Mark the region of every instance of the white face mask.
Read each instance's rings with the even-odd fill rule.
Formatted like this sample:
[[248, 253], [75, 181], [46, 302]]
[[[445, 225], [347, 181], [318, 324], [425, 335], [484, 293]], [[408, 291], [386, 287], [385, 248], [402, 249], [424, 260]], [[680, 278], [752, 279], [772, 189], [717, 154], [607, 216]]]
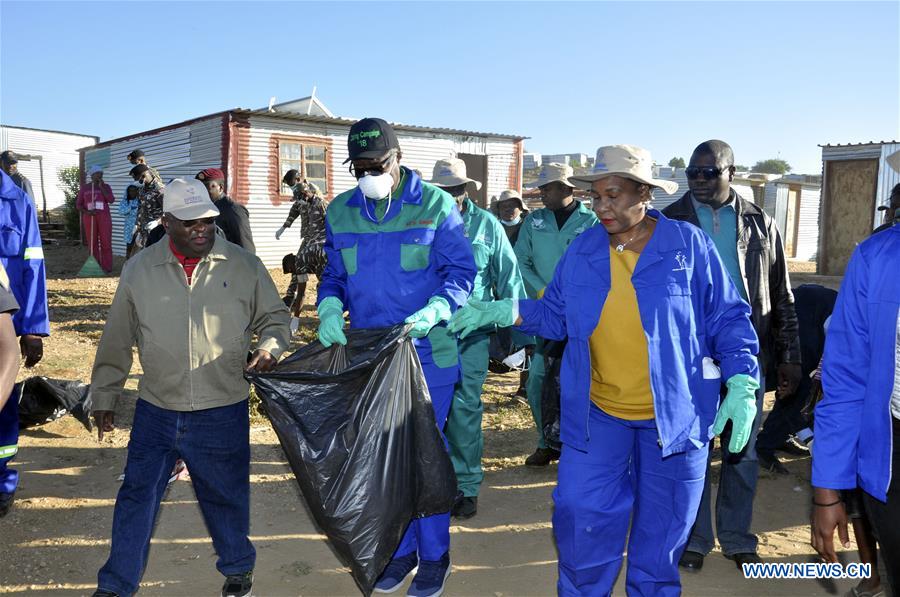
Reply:
[[383, 199], [389, 196], [391, 192], [394, 183], [393, 179], [389, 173], [377, 175], [367, 174], [358, 180], [358, 184], [360, 189], [367, 198], [375, 200]]
[[506, 226], [513, 226], [518, 225], [521, 221], [521, 216], [520, 216], [515, 219], [511, 221], [501, 220], [501, 223]]

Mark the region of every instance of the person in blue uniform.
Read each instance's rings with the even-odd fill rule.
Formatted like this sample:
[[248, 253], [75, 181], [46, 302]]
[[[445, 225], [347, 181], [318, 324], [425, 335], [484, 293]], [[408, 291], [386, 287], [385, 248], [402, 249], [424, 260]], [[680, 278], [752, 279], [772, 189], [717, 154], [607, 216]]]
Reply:
[[[49, 324], [46, 288], [46, 278], [42, 246], [35, 207], [30, 197], [5, 173], [0, 172], [0, 261], [8, 275], [10, 288], [20, 308], [13, 317], [13, 324], [18, 337], [26, 368], [34, 367], [43, 357], [43, 337], [49, 336]], [[0, 517], [4, 516], [11, 508], [18, 483], [18, 472], [8, 467], [8, 463], [18, 452], [18, 400], [12, 397], [0, 411]]]
[[[459, 354], [455, 337], [444, 324], [470, 295], [477, 272], [472, 252], [456, 202], [445, 191], [422, 181], [419, 175], [400, 164], [402, 153], [395, 132], [386, 121], [368, 117], [352, 125], [348, 138], [349, 159], [358, 186], [336, 197], [327, 208], [325, 251], [328, 260], [318, 287], [319, 340], [324, 346], [346, 342], [343, 311], [347, 310], [352, 328], [379, 328], [405, 323], [412, 324], [411, 333], [426, 379], [438, 426], [443, 429], [460, 372]], [[450, 570], [448, 513], [412, 520], [393, 558], [374, 587], [376, 592], [394, 592], [417, 569], [408, 593], [417, 597], [433, 597], [441, 593]]]
[[900, 226], [892, 226], [872, 235], [858, 245], [849, 261], [827, 332], [822, 368], [823, 397], [815, 408], [815, 439], [812, 450], [812, 483], [814, 487], [811, 544], [827, 562], [838, 562], [834, 544], [835, 529], [845, 548], [849, 547], [848, 519], [840, 491], [861, 487], [866, 511], [880, 548], [888, 583], [895, 595], [900, 591], [900, 475], [900, 361], [900, 278], [897, 274], [897, 265], [900, 261]]
[[[452, 318], [450, 328], [464, 336], [486, 324], [517, 325], [522, 332], [556, 340], [568, 338], [561, 367], [561, 452], [552, 525], [559, 554], [558, 593], [565, 596], [610, 594], [620, 570], [627, 541], [626, 589], [629, 595], [661, 596], [681, 594], [678, 562], [694, 520], [703, 489], [708, 441], [731, 423], [730, 446], [739, 451], [746, 443], [756, 411], [755, 391], [758, 386], [757, 337], [750, 320], [750, 308], [736, 290], [710, 238], [698, 227], [669, 219], [650, 207], [652, 187], [674, 192], [672, 181], [653, 179], [651, 154], [631, 145], [600, 147], [593, 172], [570, 179], [592, 190], [594, 210], [601, 224], [584, 231], [566, 250], [541, 300], [470, 302]], [[721, 379], [727, 379], [728, 394], [719, 408]]]

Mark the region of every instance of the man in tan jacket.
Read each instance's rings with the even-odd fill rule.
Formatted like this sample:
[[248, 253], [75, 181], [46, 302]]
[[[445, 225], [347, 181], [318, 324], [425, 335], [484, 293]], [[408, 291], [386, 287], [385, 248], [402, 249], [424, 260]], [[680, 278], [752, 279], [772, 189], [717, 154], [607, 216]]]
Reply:
[[[189, 466], [196, 495], [218, 557], [217, 568], [227, 578], [221, 595], [249, 595], [256, 552], [249, 540], [249, 463], [248, 384], [243, 371], [270, 371], [289, 342], [289, 315], [264, 265], [256, 256], [215, 235], [216, 209], [201, 181], [176, 179], [168, 185], [164, 198], [164, 225], [168, 236], [130, 260], [123, 271], [97, 352], [92, 377], [92, 400], [100, 438], [113, 428], [113, 410], [132, 366], [132, 346], [137, 345], [144, 374], [140, 382], [123, 483], [115, 504], [110, 557], [99, 573], [97, 595], [130, 595], [137, 590], [147, 557], [154, 521], [172, 466], [179, 457]], [[252, 334], [259, 335], [258, 346], [247, 362]]]

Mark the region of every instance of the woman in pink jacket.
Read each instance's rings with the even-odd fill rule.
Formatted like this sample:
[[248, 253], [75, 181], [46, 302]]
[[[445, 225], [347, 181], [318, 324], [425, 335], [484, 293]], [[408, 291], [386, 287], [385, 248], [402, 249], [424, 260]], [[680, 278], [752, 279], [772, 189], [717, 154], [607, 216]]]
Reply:
[[82, 232], [92, 254], [98, 261], [102, 269], [108, 273], [112, 273], [112, 250], [111, 246], [112, 226], [109, 204], [116, 201], [110, 186], [102, 181], [103, 171], [99, 166], [92, 166], [89, 171], [90, 182], [82, 183], [75, 205], [81, 214]]

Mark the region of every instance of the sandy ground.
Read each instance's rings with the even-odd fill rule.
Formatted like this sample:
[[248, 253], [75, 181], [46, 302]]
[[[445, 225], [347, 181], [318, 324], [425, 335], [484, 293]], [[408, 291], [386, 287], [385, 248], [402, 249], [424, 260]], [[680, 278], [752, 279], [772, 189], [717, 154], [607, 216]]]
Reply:
[[[141, 371], [135, 369], [128, 383], [129, 390], [117, 414], [118, 429], [100, 443], [70, 416], [22, 433], [16, 465], [22, 475], [15, 508], [0, 523], [3, 551], [0, 561], [0, 594], [90, 595], [95, 586], [96, 572], [108, 554], [113, 505], [124, 460], [136, 381]], [[485, 394], [485, 477], [476, 517], [451, 527], [453, 572], [448, 581], [446, 595], [551, 595], [555, 593], [556, 557], [550, 522], [556, 466], [534, 471], [523, 466], [524, 457], [533, 450], [535, 437], [527, 407], [509, 397], [517, 386], [515, 375], [491, 376]], [[359, 595], [354, 583], [311, 520], [273, 432], [264, 418], [256, 417], [252, 428], [252, 536], [258, 552], [254, 595]], [[45, 360], [31, 373], [87, 381], [95, 347], [116, 282], [115, 277], [86, 280], [72, 278], [85, 256], [75, 248], [47, 249], [54, 336], [46, 343]], [[173, 483], [163, 503], [141, 594], [190, 596], [218, 594], [222, 580], [214, 566], [215, 558], [189, 480]], [[809, 459], [787, 459], [790, 476], [760, 475], [752, 529], [760, 535], [760, 555], [768, 562], [813, 562], [809, 539]], [[849, 581], [746, 580], [717, 549], [708, 557], [703, 573], [683, 576], [686, 595], [824, 595], [845, 593], [853, 583]], [[301, 341], [312, 338], [314, 312], [308, 309]], [[858, 561], [855, 550], [842, 553], [845, 562]], [[280, 288], [286, 286], [286, 277], [273, 273]], [[614, 593], [624, 594], [624, 574]]]

